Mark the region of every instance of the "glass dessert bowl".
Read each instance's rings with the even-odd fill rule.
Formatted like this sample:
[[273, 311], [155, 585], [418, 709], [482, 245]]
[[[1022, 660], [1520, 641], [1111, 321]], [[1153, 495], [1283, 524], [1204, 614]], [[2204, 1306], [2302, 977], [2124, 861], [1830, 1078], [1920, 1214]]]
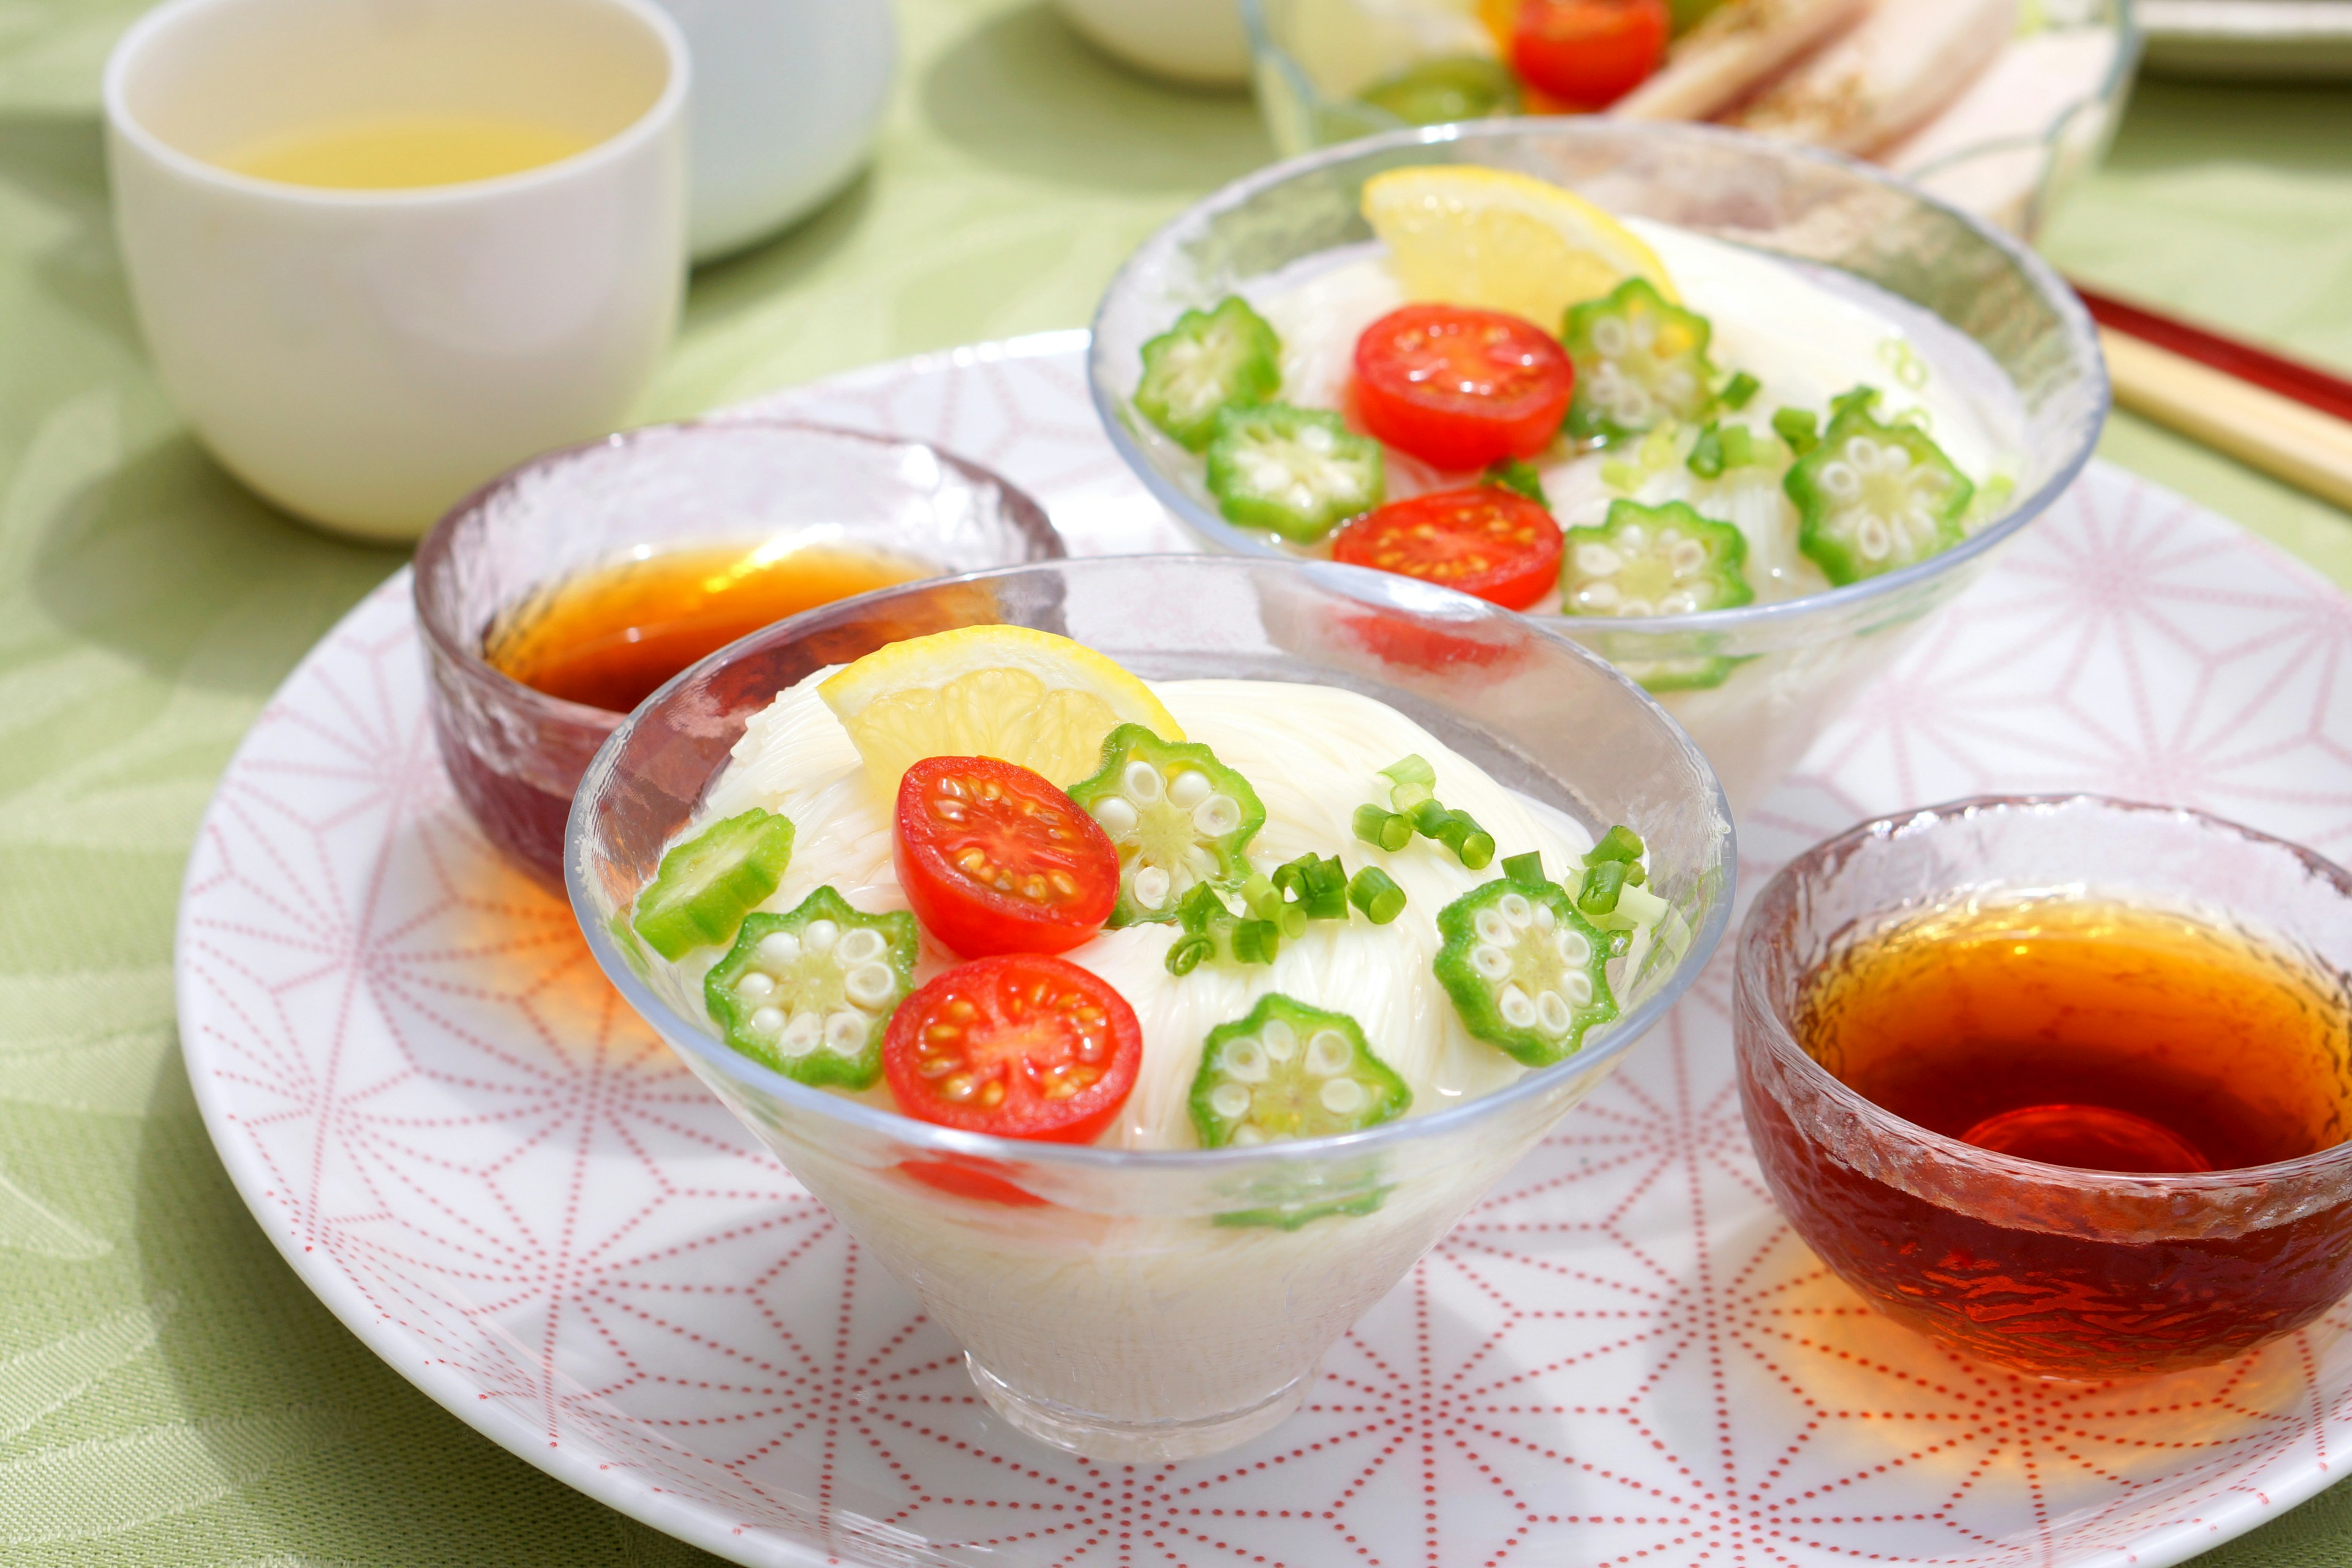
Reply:
[[[1864, 824], [1805, 853], [1762, 889], [1738, 936], [1734, 1024], [1742, 1106], [1759, 1162], [1782, 1215], [1830, 1268], [1879, 1310], [1956, 1350], [2042, 1377], [2094, 1381], [2225, 1361], [2313, 1321], [2352, 1285], [2352, 876], [2306, 850], [2190, 810], [2077, 796], [1968, 800]], [[1900, 982], [1875, 998], [1851, 983], [1874, 970]]]
[[[1711, 128], [1586, 120], [1485, 121], [1392, 133], [1317, 153], [1250, 176], [1202, 202], [1145, 243], [1113, 282], [1097, 313], [1089, 360], [1090, 387], [1113, 444], [1149, 489], [1213, 550], [1371, 561], [1400, 499], [1455, 498], [1513, 482], [1547, 510], [1555, 581], [1491, 595], [1604, 655], [1649, 687], [1705, 749], [1741, 811], [1782, 776], [1849, 697], [2062, 492], [2088, 458], [2109, 402], [2094, 329], [2072, 293], [2037, 258], [1993, 228], [1849, 160]], [[1517, 362], [1553, 362], [1559, 403], [1531, 414], [1534, 444], [1509, 445], [1519, 478], [1483, 466], [1488, 452], [1401, 433], [1382, 366], [1404, 353], [1395, 324], [1428, 310], [1516, 321]], [[1463, 211], [1545, 237], [1572, 264], [1524, 287], [1472, 271], [1455, 295], [1426, 240], [1429, 212]], [[1708, 561], [1697, 597], [1584, 591], [1592, 563], [1619, 563], [1626, 519], [1699, 534]], [[1236, 477], [1265, 472], [1271, 435], [1360, 458], [1360, 485], [1309, 517], [1255, 503]], [[1864, 539], [1868, 560], [1814, 545], [1816, 512], [1838, 520], [1853, 472], [1797, 493], [1858, 437], [1885, 466], [1860, 474], [1864, 492], [1889, 475], [1932, 486], [1882, 519], [1898, 536]], [[1242, 365], [1211, 415], [1189, 424], [1169, 416], [1167, 365]], [[1456, 251], [1474, 267], [1498, 230], [1471, 225]]]
[[[633, 1007], [964, 1346], [975, 1384], [1018, 1429], [1070, 1450], [1115, 1460], [1171, 1459], [1216, 1451], [1269, 1428], [1297, 1406], [1318, 1359], [1507, 1169], [1607, 1075], [1695, 976], [1726, 925], [1734, 864], [1729, 815], [1706, 762], [1648, 698], [1602, 662], [1481, 601], [1349, 567], [1203, 557], [1076, 560], [911, 584], [807, 614], [750, 637], [681, 676], [628, 719], [583, 778], [568, 834], [567, 869], [575, 910], [599, 963]], [[1370, 698], [1426, 731], [1444, 790], [1449, 768], [1473, 767], [1585, 842], [1630, 823], [1643, 839], [1657, 935], [1614, 962], [1615, 1013], [1553, 1064], [1501, 1073], [1484, 1089], [1453, 1097], [1423, 1081], [1409, 1114], [1358, 1119], [1361, 1131], [1265, 1142], [1209, 1134], [1228, 1089], [1192, 1096], [1200, 1141], [1134, 1136], [1116, 1125], [1089, 1143], [1003, 1136], [900, 1114], [898, 1077], [859, 1096], [803, 1082], [815, 1047], [744, 1053], [638, 936], [657, 866], [742, 759], [761, 757], [772, 700], [820, 670], [943, 627], [1029, 627], [1071, 638], [1164, 691], [1200, 739], [1183, 694], [1271, 681], [1315, 684], [1346, 703]], [[1260, 974], [1211, 957], [1199, 973], [1159, 960], [1186, 935], [1169, 924], [1109, 931], [1067, 956], [1088, 964], [1113, 936], [1153, 941], [1146, 966], [1169, 986], [1257, 990]], [[856, 906], [808, 942], [843, 943], [859, 918], [879, 924], [877, 887], [835, 873]], [[1311, 994], [1312, 933], [1284, 944], [1281, 991]], [[1288, 1058], [1262, 1020], [1266, 1056], [1217, 1058], [1249, 1082]], [[794, 853], [838, 865], [847, 834], [825, 828]], [[944, 969], [927, 913], [923, 965], [950, 979], [982, 963]], [[1433, 908], [1371, 912], [1373, 923], [1432, 922]], [[1130, 969], [1122, 982], [1147, 1019], [1163, 1016]], [[1289, 784], [1257, 779], [1277, 825]], [[1352, 1087], [1323, 1107], [1352, 1111], [1364, 1102]], [[1307, 1060], [1330, 1042], [1301, 1025]], [[898, 1005], [911, 1008], [943, 982], [936, 977]], [[1172, 1048], [1146, 1027], [1145, 1056]], [[1408, 852], [1445, 854], [1433, 837]]]

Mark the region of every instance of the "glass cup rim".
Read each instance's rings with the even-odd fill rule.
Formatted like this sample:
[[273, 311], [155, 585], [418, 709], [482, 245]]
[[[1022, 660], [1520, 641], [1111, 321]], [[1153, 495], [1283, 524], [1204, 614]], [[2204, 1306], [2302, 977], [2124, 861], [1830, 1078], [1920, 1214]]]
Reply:
[[128, 77], [137, 59], [167, 32], [204, 12], [238, 0], [167, 0], [137, 19], [110, 49], [103, 71], [101, 96], [106, 123], [147, 156], [184, 178], [292, 206], [373, 210], [460, 206], [589, 173], [627, 157], [682, 117], [693, 71], [685, 36], [672, 16], [651, 0], [593, 0], [629, 16], [654, 36], [668, 67], [662, 89], [639, 117], [584, 149], [551, 162], [497, 176], [430, 186], [363, 189], [304, 186], [237, 173], [185, 152], [146, 125], [131, 107]]
[[[1777, 141], [1712, 124], [1519, 116], [1406, 128], [1315, 149], [1234, 181], [1184, 210], [1149, 236], [1120, 267], [1097, 306], [1090, 334], [1087, 384], [1109, 441], [1134, 475], [1190, 529], [1233, 551], [1270, 558], [1293, 559], [1267, 542], [1210, 514], [1194, 498], [1160, 471], [1128, 428], [1101, 362], [1104, 321], [1142, 268], [1172, 250], [1187, 232], [1293, 178], [1394, 149], [1531, 135], [1573, 140], [1629, 134], [1737, 147], [1744, 151], [1838, 169], [1907, 201], [1948, 216], [2006, 256], [2061, 318], [2073, 357], [2087, 370], [2097, 413], [2076, 447], [2032, 492], [2013, 501], [2007, 514], [1955, 546], [1907, 567], [1797, 598], [1677, 616], [1591, 618], [1593, 633], [1660, 636], [1735, 632], [1778, 626], [1884, 600], [1978, 560], [2050, 509], [2088, 463], [2112, 403], [2112, 390], [2094, 323], [2082, 301], [2052, 267], [2021, 242], [1966, 210], [1918, 190], [1878, 166], [1825, 149]], [[1584, 624], [1577, 617], [1554, 616], [1539, 621]]]
[[[1040, 561], [1067, 560], [1066, 544], [1041, 502], [998, 471], [922, 440], [788, 417], [703, 417], [633, 427], [542, 452], [480, 484], [449, 508], [417, 544], [413, 562], [411, 585], [416, 625], [436, 658], [461, 671], [469, 682], [495, 692], [503, 704], [530, 710], [574, 727], [614, 729], [625, 716], [604, 709], [551, 695], [510, 677], [482, 658], [479, 635], [448, 625], [431, 599], [430, 587], [452, 566], [457, 528], [494, 501], [541, 473], [600, 450], [620, 450], [662, 439], [688, 437], [706, 432], [787, 431], [840, 439], [877, 448], [919, 449], [971, 481], [993, 486], [1035, 512], [1035, 530], [1024, 517], [1019, 524], [1042, 551]], [[936, 584], [940, 577], [919, 579]]]
[[1869, 839], [1935, 829], [1980, 815], [2074, 808], [2179, 818], [2257, 848], [2284, 850], [2352, 901], [2352, 872], [2306, 847], [2191, 806], [2078, 792], [1973, 795], [1873, 817], [1813, 846], [1786, 864], [1759, 889], [1734, 942], [1735, 981], [1740, 995], [1756, 997], [1764, 1028], [1757, 1035], [1737, 1030], [1739, 1049], [1755, 1037], [1779, 1074], [1868, 1129], [1923, 1148], [1938, 1160], [1959, 1163], [2007, 1182], [2042, 1187], [2060, 1183], [2069, 1191], [2095, 1200], [2227, 1194], [2250, 1187], [2341, 1177], [2352, 1173], [2352, 1139], [2284, 1162], [2202, 1172], [2136, 1173], [2054, 1165], [1976, 1146], [1900, 1117], [1845, 1085], [1802, 1049], [1778, 1007], [1765, 1001], [1761, 985], [1767, 913], [1792, 902], [1808, 878]]
[[[760, 1095], [915, 1149], [1013, 1164], [1088, 1172], [1200, 1173], [1237, 1166], [1313, 1163], [1408, 1144], [1481, 1121], [1564, 1080], [1613, 1061], [1648, 1035], [1696, 979], [1725, 938], [1737, 891], [1737, 831], [1720, 780], [1691, 738], [1647, 691], [1590, 650], [1560, 639], [1542, 638], [1548, 647], [1564, 648], [1640, 700], [1705, 781], [1724, 838], [1721, 891], [1684, 955], [1658, 991], [1620, 1019], [1599, 1047], [1528, 1072], [1505, 1087], [1426, 1116], [1408, 1117], [1356, 1133], [1250, 1147], [1207, 1150], [1125, 1150], [1008, 1138], [942, 1127], [804, 1085], [739, 1054], [680, 1015], [635, 974], [598, 914], [583, 868], [587, 815], [581, 807], [592, 784], [612, 770], [636, 725], [685, 681], [729, 663], [756, 639], [777, 639], [781, 629], [904, 593], [1041, 573], [1173, 563], [1182, 570], [1282, 570], [1325, 582], [1361, 580], [1375, 602], [1394, 593], [1395, 574], [1335, 563], [1192, 552], [1164, 552], [1043, 561], [885, 587], [790, 616], [709, 656], [660, 687], [605, 740], [585, 771], [566, 826], [563, 861], [566, 888], [577, 925], [605, 978], [666, 1041]], [[1523, 617], [1470, 595], [1407, 578], [1415, 603], [1468, 611], [1479, 621], [1521, 624], [1531, 637], [1542, 635]]]

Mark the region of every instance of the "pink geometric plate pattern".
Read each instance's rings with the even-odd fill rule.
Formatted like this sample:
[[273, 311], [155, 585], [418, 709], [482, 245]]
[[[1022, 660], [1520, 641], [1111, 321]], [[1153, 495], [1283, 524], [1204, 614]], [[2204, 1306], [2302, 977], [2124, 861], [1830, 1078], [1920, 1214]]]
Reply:
[[[1306, 1411], [1254, 1447], [1197, 1464], [1122, 1468], [1057, 1455], [1010, 1433], [975, 1400], [950, 1341], [771, 1162], [596, 978], [564, 906], [499, 867], [451, 799], [428, 737], [404, 574], [361, 605], [278, 693], [222, 782], [190, 868], [177, 946], [183, 1039], [215, 1142], [258, 1219], [328, 1305], [393, 1365], [494, 1439], [614, 1506], [743, 1563], [1159, 1568], [1162, 1565], [1822, 1565], [1896, 1561], [1993, 1568], [2176, 1563], [2318, 1489], [2352, 1444], [2352, 1327], [2345, 1313], [2231, 1367], [2129, 1385], [2042, 1386], [1949, 1358], [1863, 1309], [1780, 1225], [1752, 1166], [1733, 1092], [1723, 963], [1618, 1075], [1330, 1354]], [[2196, 804], [2340, 854], [2352, 835], [2352, 605], [2225, 521], [2098, 466], [1814, 750], [1806, 771], [1742, 830], [1749, 887], [1809, 841], [1869, 814], [1984, 790], [2087, 788]], [[1065, 334], [876, 369], [763, 405], [940, 440], [1032, 486], [1089, 549], [1182, 545], [1101, 442], [1082, 389], [1079, 336]]]

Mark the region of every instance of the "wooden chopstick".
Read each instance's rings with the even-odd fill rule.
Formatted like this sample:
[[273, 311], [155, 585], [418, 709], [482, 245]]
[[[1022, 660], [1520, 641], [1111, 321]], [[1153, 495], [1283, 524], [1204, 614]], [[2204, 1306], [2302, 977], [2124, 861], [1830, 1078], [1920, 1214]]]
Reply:
[[2102, 326], [2128, 334], [2346, 420], [2352, 420], [2352, 383], [2328, 372], [2075, 284], [2075, 289], [2093, 318]]
[[2352, 511], [2352, 382], [2179, 321], [2079, 289], [2100, 332], [2117, 404], [2345, 509]]

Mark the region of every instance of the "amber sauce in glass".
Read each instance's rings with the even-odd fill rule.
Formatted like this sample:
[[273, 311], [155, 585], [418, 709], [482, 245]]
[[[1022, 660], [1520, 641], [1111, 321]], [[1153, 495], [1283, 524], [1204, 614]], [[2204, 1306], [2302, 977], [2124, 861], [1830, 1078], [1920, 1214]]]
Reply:
[[626, 713], [673, 676], [709, 654], [774, 621], [834, 601], [931, 574], [935, 568], [905, 558], [824, 546], [744, 549], [740, 546], [664, 552], [593, 569], [541, 590], [501, 614], [484, 637], [484, 658], [504, 675], [549, 695], [615, 712]]
[[[2234, 1170], [2310, 1155], [2352, 1136], [2352, 1047], [2345, 998], [2336, 985], [2289, 954], [2177, 913], [2113, 902], [2048, 900], [1946, 910], [1861, 941], [1809, 977], [1797, 1016], [1797, 1037], [1810, 1055], [1851, 1089], [1907, 1121], [1961, 1141], [2053, 1165], [2138, 1173]], [[1759, 1148], [1783, 1201], [1806, 1211], [1804, 1226], [1839, 1273], [1898, 1298], [1918, 1327], [1981, 1355], [2063, 1375], [2107, 1376], [2213, 1360], [2314, 1317], [2352, 1287], [2352, 1216], [2332, 1209], [2273, 1225], [2183, 1240], [2108, 1241], [1989, 1221], [1925, 1200], [1830, 1155], [1774, 1109], [1758, 1121]]]
[[[828, 546], [737, 545], [656, 552], [590, 569], [540, 589], [501, 612], [484, 634], [482, 657], [503, 674], [551, 696], [610, 711], [614, 723], [668, 679], [711, 652], [773, 621], [853, 595], [937, 574], [937, 567], [908, 558]], [[571, 795], [540, 788], [445, 732], [442, 752], [462, 799], [492, 837], [530, 865], [559, 868]], [[577, 722], [567, 727], [562, 742], [581, 752], [562, 759], [573, 774], [585, 766], [601, 731], [581, 738]], [[547, 726], [536, 737], [542, 745], [557, 726]]]

